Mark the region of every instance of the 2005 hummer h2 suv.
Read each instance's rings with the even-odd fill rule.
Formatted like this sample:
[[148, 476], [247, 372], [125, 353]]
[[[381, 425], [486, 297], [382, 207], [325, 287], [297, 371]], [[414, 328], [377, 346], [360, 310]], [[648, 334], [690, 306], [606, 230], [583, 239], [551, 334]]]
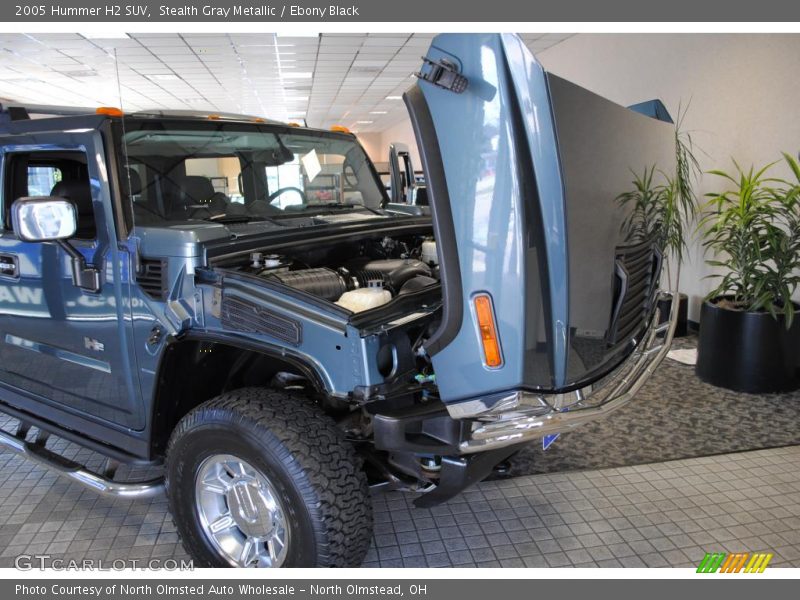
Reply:
[[[372, 164], [353, 135], [242, 117], [159, 112], [123, 114], [120, 110], [32, 119], [25, 107], [6, 108], [0, 126], [3, 229], [0, 235], [0, 410], [20, 421], [18, 431], [0, 433], [1, 444], [103, 494], [135, 498], [165, 492], [182, 541], [199, 566], [352, 566], [360, 563], [371, 541], [370, 487], [415, 491], [417, 505], [430, 506], [451, 498], [531, 441], [545, 439], [612, 412], [629, 400], [666, 352], [674, 324], [656, 311], [662, 254], [657, 241], [624, 229], [627, 208], [614, 200], [628, 187], [631, 169], [674, 162], [671, 124], [612, 103], [542, 70], [516, 35], [441, 35], [435, 39], [405, 100], [423, 159], [430, 215], [390, 202]], [[92, 470], [59, 457], [46, 447], [51, 433], [108, 456], [107, 469]], [[164, 477], [148, 481], [121, 481], [113, 475], [115, 464], [162, 464]]]

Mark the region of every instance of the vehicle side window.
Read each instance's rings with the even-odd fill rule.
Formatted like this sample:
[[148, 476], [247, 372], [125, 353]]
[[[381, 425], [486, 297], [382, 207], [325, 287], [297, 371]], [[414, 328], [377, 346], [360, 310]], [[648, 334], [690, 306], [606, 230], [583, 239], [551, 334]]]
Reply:
[[67, 152], [36, 152], [11, 155], [7, 158], [6, 179], [3, 183], [6, 199], [3, 214], [4, 229], [11, 230], [10, 208], [15, 199], [27, 196], [57, 196], [70, 200], [77, 208], [77, 226], [75, 239], [94, 240], [97, 236], [97, 232], [86, 154], [81, 152], [69, 151]]

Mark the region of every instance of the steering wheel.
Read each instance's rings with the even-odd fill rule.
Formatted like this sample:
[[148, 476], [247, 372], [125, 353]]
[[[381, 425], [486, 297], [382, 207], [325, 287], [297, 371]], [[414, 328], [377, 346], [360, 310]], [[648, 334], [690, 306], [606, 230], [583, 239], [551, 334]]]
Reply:
[[279, 189], [269, 195], [267, 199], [267, 203], [271, 204], [281, 195], [286, 192], [292, 191], [298, 193], [301, 197], [303, 204], [308, 204], [307, 198], [304, 191], [297, 187], [292, 186], [288, 186]]
[[343, 176], [346, 184], [351, 188], [358, 189], [358, 177], [357, 177], [354, 169], [350, 163], [346, 163], [342, 171]]

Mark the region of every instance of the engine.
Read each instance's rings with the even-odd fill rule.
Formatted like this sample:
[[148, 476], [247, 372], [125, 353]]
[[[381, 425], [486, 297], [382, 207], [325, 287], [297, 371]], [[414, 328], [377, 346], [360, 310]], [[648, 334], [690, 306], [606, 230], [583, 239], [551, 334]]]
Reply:
[[250, 265], [244, 269], [258, 276], [327, 300], [355, 312], [361, 312], [387, 303], [396, 297], [415, 292], [438, 283], [439, 279], [435, 240], [415, 235], [412, 239], [397, 239], [386, 237], [379, 241], [368, 241], [354, 246], [331, 248], [322, 256], [319, 250], [288, 255], [253, 252], [250, 256]]

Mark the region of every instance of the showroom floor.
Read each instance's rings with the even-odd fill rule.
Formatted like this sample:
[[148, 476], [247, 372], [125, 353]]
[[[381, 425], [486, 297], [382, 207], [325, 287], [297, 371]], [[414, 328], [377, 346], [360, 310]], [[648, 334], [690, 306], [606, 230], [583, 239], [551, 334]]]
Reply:
[[[633, 400], [610, 418], [590, 423], [554, 444], [544, 453], [539, 445], [532, 444], [512, 459], [511, 475], [520, 475], [625, 466], [716, 454], [800, 444], [800, 392], [781, 394], [743, 394], [711, 386], [695, 377], [694, 367], [666, 359], [659, 367]], [[696, 348], [696, 336], [675, 339], [673, 348]]]
[[[447, 504], [428, 510], [412, 508], [411, 497], [395, 492], [374, 497], [376, 530], [365, 566], [512, 566], [695, 567], [708, 551], [768, 551], [776, 554], [770, 566], [800, 566], [800, 446], [747, 452], [601, 470], [531, 475], [482, 483]], [[185, 558], [162, 498], [145, 501], [108, 500], [66, 481], [8, 452], [0, 454], [0, 567], [11, 567], [19, 554], [47, 554], [61, 559], [113, 559]]]

